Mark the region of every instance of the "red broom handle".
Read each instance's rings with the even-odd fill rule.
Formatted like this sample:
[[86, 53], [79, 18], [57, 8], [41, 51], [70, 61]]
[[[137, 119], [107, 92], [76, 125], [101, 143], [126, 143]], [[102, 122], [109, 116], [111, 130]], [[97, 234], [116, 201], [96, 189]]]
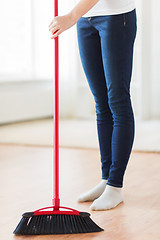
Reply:
[[[54, 103], [54, 150], [53, 169], [53, 201], [53, 205], [55, 210], [59, 210], [60, 203], [59, 194], [59, 46], [58, 37], [57, 37], [53, 40], [55, 40], [55, 76]], [[58, 0], [54, 0], [54, 15], [55, 17], [58, 16]]]

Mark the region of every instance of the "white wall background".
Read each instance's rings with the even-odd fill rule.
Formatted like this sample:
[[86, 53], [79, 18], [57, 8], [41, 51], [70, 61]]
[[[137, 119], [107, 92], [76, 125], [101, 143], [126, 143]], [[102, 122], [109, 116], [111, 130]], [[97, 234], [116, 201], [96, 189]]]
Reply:
[[[54, 11], [54, 2], [51, 0], [41, 1], [43, 0], [13, 0], [6, 0], [0, 2], [0, 29], [1, 33], [0, 46], [0, 124], [5, 123], [30, 119], [52, 116], [53, 112], [53, 87], [54, 65], [54, 40], [50, 40], [50, 34], [48, 30], [48, 26], [53, 17]], [[159, 61], [160, 51], [160, 34], [159, 30], [160, 17], [159, 13], [160, 1], [156, 0], [136, 0], [138, 28], [135, 46], [135, 50], [131, 90], [134, 111], [137, 118], [142, 119], [160, 119], [160, 110], [159, 106], [160, 96], [160, 83], [159, 79], [160, 73]], [[77, 117], [90, 118], [94, 113], [94, 103], [81, 64], [78, 49], [76, 31], [76, 26], [61, 34], [59, 39], [60, 43], [60, 113], [61, 117]], [[75, 0], [59, 0], [59, 16], [69, 12], [75, 4]]]

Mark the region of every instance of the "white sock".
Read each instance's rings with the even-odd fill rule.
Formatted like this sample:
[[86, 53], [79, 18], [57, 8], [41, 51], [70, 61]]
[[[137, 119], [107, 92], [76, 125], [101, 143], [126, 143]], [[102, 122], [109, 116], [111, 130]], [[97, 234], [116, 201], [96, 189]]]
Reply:
[[122, 190], [121, 188], [113, 187], [109, 185], [106, 185], [106, 187], [104, 191], [101, 196], [94, 201], [90, 207], [91, 210], [105, 210], [110, 209], [116, 207], [119, 203], [123, 201], [123, 197]]
[[108, 180], [101, 180], [101, 182], [92, 189], [89, 191], [79, 196], [78, 201], [79, 202], [81, 202], [92, 201], [96, 199], [100, 196], [101, 196], [101, 195], [105, 189], [107, 181]]

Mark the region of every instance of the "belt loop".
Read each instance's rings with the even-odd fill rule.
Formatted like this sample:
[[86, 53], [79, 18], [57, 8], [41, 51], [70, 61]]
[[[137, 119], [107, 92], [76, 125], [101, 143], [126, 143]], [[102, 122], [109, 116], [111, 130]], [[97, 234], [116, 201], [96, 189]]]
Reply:
[[126, 25], [126, 16], [124, 12], [123, 17], [123, 21], [125, 27]]

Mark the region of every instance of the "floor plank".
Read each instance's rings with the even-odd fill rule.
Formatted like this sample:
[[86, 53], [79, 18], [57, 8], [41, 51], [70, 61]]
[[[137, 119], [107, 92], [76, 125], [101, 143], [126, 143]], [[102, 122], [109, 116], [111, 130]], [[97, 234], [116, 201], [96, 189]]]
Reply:
[[125, 178], [124, 185], [124, 191], [125, 201], [116, 208], [108, 211], [91, 212], [89, 209], [90, 203], [77, 203], [76, 199], [79, 194], [94, 186], [99, 181], [100, 175], [99, 151], [95, 149], [82, 149], [60, 148], [60, 189], [61, 205], [74, 208], [81, 211], [86, 211], [91, 213], [91, 217], [99, 226], [103, 227], [105, 232], [85, 234], [63, 235], [33, 236], [29, 237], [23, 236], [14, 236], [12, 233], [19, 221], [22, 213], [29, 211], [33, 211], [39, 208], [51, 205], [52, 199], [52, 161], [53, 153], [52, 148], [32, 147], [9, 145], [0, 145], [0, 210], [1, 214], [0, 223], [0, 235], [2, 240], [11, 240], [9, 239], [21, 240], [28, 239], [35, 240], [43, 239], [47, 240], [56, 239], [74, 239], [79, 240], [83, 239], [88, 240], [92, 239], [97, 240], [144, 240], [156, 240], [160, 239], [160, 206], [159, 202], [160, 196], [159, 186], [160, 176], [159, 172], [160, 166], [160, 154], [156, 153], [144, 153], [132, 152]]

